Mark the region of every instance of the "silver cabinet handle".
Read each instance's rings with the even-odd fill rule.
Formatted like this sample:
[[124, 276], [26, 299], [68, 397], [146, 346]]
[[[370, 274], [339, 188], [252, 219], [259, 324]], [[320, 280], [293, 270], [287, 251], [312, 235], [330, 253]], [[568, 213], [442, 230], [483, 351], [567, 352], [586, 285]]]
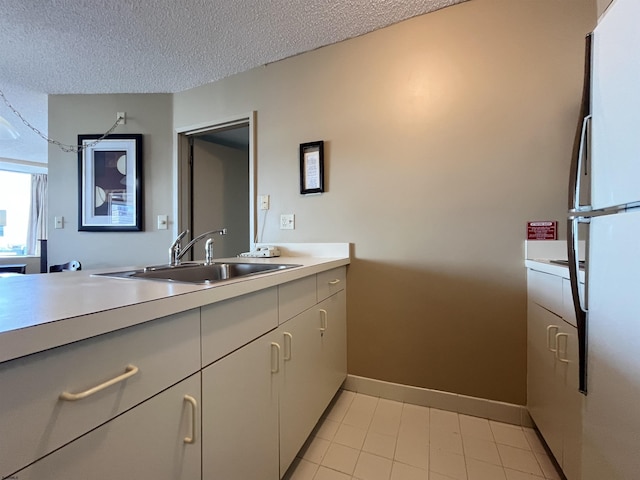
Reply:
[[197, 428], [197, 400], [193, 397], [189, 395], [184, 395], [184, 401], [190, 404], [192, 408], [191, 427], [191, 436], [184, 437], [184, 443], [189, 444], [193, 444], [196, 442]]
[[103, 383], [79, 393], [74, 393], [64, 392], [60, 394], [59, 398], [66, 401], [75, 401], [83, 399], [90, 396], [115, 384], [123, 381], [137, 374], [139, 370], [135, 365], [128, 365], [125, 370], [125, 373]]
[[[275, 342], [271, 342], [271, 373], [278, 373], [279, 371], [280, 344], [279, 346], [279, 344]], [[275, 351], [275, 358], [276, 362], [275, 363], [275, 368], [274, 365], [274, 356], [273, 352]]]
[[291, 345], [292, 347], [292, 336], [289, 332], [285, 332], [283, 333], [284, 337], [284, 350], [283, 361], [287, 361], [291, 360], [292, 356]]

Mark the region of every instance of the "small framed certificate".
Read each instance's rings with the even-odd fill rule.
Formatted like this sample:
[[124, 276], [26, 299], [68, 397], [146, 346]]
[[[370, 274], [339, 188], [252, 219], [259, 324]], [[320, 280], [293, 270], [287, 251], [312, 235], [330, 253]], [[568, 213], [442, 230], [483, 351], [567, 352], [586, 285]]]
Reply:
[[314, 194], [324, 192], [324, 154], [323, 141], [318, 141], [300, 144], [300, 194]]

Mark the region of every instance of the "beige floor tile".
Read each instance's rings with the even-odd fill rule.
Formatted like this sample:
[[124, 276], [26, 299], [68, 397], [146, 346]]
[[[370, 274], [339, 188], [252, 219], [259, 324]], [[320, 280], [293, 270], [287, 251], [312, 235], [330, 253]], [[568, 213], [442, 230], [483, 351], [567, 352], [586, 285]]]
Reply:
[[316, 437], [311, 437], [306, 443], [300, 451], [299, 456], [313, 463], [320, 464], [326, 452], [330, 445], [330, 441]]
[[356, 464], [353, 477], [362, 480], [389, 480], [391, 473], [393, 463], [391, 459], [381, 457], [365, 452], [361, 452]]
[[479, 438], [484, 440], [495, 441], [491, 429], [489, 422], [487, 419], [464, 415], [459, 415], [459, 418], [461, 433], [463, 437], [470, 437]]
[[371, 453], [388, 458], [393, 459], [395, 451], [397, 437], [385, 435], [369, 431], [365, 439], [362, 450]]
[[360, 451], [340, 444], [332, 443], [329, 447], [321, 462], [321, 465], [347, 474], [352, 476]]
[[344, 473], [321, 466], [320, 466], [313, 480], [351, 480], [351, 476]]
[[514, 470], [505, 467], [505, 471], [507, 480], [544, 480], [544, 477], [534, 475]]
[[351, 403], [342, 421], [343, 423], [364, 429], [368, 429], [374, 414], [378, 400], [377, 398], [361, 394], [356, 394], [356, 396]]
[[461, 455], [464, 455], [462, 439], [461, 435], [457, 432], [452, 432], [436, 429], [432, 429], [430, 433], [430, 445], [436, 448]]
[[519, 426], [506, 424], [498, 422], [490, 421], [491, 428], [495, 439], [496, 443], [527, 450], [531, 450], [530, 444], [525, 436], [523, 429]]
[[396, 444], [396, 448], [394, 458], [397, 461], [427, 470], [429, 467], [429, 447], [427, 443], [417, 442], [409, 437], [399, 437]]
[[546, 454], [547, 452], [537, 432], [532, 428], [523, 428], [523, 431], [532, 451], [540, 453]]
[[393, 465], [390, 480], [429, 480], [429, 472], [425, 470], [409, 465], [398, 462], [393, 462]]
[[511, 469], [540, 476], [544, 476], [533, 453], [529, 450], [525, 450], [510, 446], [498, 444], [497, 446], [503, 466]]
[[448, 476], [457, 480], [467, 480], [466, 465], [464, 456], [438, 449], [432, 446], [430, 448], [429, 471]]
[[338, 422], [342, 421], [352, 402], [356, 395], [354, 392], [347, 391], [342, 389], [336, 396], [332, 402], [325, 412], [325, 417]]
[[443, 410], [435, 409], [432, 408], [430, 412], [430, 426], [431, 430], [434, 430], [460, 433], [460, 425], [458, 415], [457, 413]]
[[497, 465], [502, 465], [498, 450], [495, 442], [483, 439], [479, 437], [463, 437], [464, 453], [466, 457]]
[[313, 480], [314, 477], [318, 469], [319, 465], [300, 458], [296, 458], [287, 472], [283, 480]]
[[551, 480], [562, 480], [553, 462], [546, 453], [533, 452], [543, 473], [545, 478]]
[[322, 418], [319, 422], [315, 429], [313, 434], [318, 437], [331, 441], [334, 437], [337, 431], [340, 426], [340, 422], [332, 420], [328, 418]]
[[467, 458], [466, 460], [468, 480], [506, 480], [506, 475], [502, 466], [483, 462], [475, 459]]
[[360, 450], [362, 447], [368, 430], [342, 423], [339, 427], [333, 439], [333, 442]]

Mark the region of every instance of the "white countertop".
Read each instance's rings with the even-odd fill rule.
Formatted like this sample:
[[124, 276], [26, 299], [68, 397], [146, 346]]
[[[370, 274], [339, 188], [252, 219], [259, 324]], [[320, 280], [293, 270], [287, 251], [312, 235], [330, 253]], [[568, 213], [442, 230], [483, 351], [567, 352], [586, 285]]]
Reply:
[[[110, 270], [66, 272], [50, 274], [12, 276], [0, 279], [0, 363], [26, 355], [187, 310], [288, 282], [349, 263], [348, 243], [339, 257], [285, 256], [267, 259], [215, 259], [219, 261], [290, 264], [299, 264], [299, 267], [208, 285], [202, 285], [122, 278], [113, 278], [93, 275]], [[127, 268], [117, 268], [110, 271], [121, 271]]]

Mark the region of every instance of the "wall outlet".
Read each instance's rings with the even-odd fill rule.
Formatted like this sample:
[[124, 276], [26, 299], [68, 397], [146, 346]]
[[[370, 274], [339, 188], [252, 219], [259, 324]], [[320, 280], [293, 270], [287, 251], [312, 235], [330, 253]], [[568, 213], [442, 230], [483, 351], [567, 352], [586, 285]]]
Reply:
[[282, 214], [280, 217], [280, 229], [289, 229], [293, 230], [295, 227], [295, 218], [294, 214]]
[[260, 210], [269, 210], [270, 202], [270, 196], [268, 195], [262, 195], [260, 198]]
[[54, 228], [57, 229], [63, 229], [64, 227], [64, 217], [60, 216], [56, 216], [55, 218], [54, 216]]

